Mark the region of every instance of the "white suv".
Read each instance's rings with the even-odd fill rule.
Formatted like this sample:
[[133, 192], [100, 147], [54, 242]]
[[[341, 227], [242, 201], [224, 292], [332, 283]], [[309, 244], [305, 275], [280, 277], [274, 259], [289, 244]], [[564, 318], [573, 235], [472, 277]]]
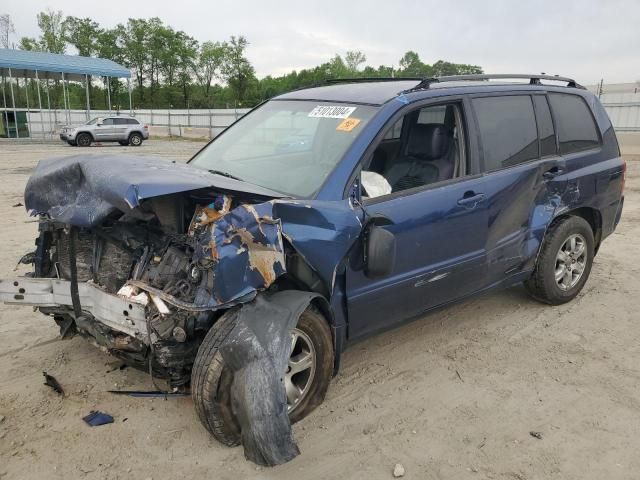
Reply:
[[73, 146], [80, 146], [85, 147], [90, 145], [94, 142], [117, 142], [123, 145], [140, 146], [144, 140], [149, 139], [149, 133], [148, 126], [141, 123], [136, 118], [125, 116], [112, 116], [108, 117], [98, 117], [91, 120], [84, 125], [76, 126], [64, 127], [60, 134], [60, 139], [68, 143]]

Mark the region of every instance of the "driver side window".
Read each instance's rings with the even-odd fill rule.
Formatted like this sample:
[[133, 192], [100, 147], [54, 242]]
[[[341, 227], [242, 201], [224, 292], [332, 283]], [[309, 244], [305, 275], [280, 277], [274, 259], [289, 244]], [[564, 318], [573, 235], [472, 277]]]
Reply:
[[409, 112], [388, 128], [379, 144], [361, 172], [362, 199], [380, 197], [411, 189], [419, 188], [465, 175], [466, 171], [466, 163], [462, 127], [462, 112], [459, 103], [452, 103], [441, 105], [429, 106]]

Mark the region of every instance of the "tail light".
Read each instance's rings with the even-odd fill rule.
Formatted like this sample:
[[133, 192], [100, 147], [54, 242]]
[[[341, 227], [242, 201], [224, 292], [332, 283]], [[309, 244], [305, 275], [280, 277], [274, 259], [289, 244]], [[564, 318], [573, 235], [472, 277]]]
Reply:
[[148, 129], [148, 125], [145, 124], [144, 127], [144, 129]]

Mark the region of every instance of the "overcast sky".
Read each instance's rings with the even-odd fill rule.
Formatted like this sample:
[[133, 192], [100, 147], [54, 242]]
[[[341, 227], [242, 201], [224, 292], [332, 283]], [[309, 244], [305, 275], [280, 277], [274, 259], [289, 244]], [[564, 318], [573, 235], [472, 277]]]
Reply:
[[125, 23], [128, 17], [158, 16], [166, 23], [200, 40], [225, 40], [231, 35], [244, 35], [251, 43], [247, 53], [259, 77], [282, 74], [297, 69], [312, 67], [348, 50], [360, 50], [365, 53], [369, 65], [396, 65], [404, 52], [415, 49], [426, 64], [440, 60], [481, 65], [487, 73], [550, 73], [571, 76], [583, 84], [597, 83], [603, 77], [607, 83], [640, 81], [640, 0], [611, 0], [461, 1], [420, 1], [300, 0], [290, 1], [246, 0], [225, 1], [159, 0], [3, 0], [0, 13], [10, 13], [18, 36], [38, 36], [36, 13], [47, 8], [62, 10], [64, 14], [92, 18], [103, 26]]

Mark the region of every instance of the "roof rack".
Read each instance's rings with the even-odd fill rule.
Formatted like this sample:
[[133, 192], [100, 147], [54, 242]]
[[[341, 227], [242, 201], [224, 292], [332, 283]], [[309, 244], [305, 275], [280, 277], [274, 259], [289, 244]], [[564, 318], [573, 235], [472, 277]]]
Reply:
[[419, 84], [404, 92], [408, 92], [417, 90], [428, 89], [431, 84], [437, 83], [463, 81], [484, 81], [494, 79], [528, 79], [530, 85], [542, 85], [541, 80], [550, 80], [563, 82], [567, 82], [567, 87], [585, 89], [573, 79], [556, 75], [551, 75], [541, 74], [537, 75], [517, 74], [471, 74], [469, 75], [459, 75], [423, 78]]
[[353, 78], [344, 78], [326, 79], [324, 84], [351, 83], [381, 82], [406, 81], [416, 81], [420, 82], [424, 80], [424, 77], [355, 77]]

